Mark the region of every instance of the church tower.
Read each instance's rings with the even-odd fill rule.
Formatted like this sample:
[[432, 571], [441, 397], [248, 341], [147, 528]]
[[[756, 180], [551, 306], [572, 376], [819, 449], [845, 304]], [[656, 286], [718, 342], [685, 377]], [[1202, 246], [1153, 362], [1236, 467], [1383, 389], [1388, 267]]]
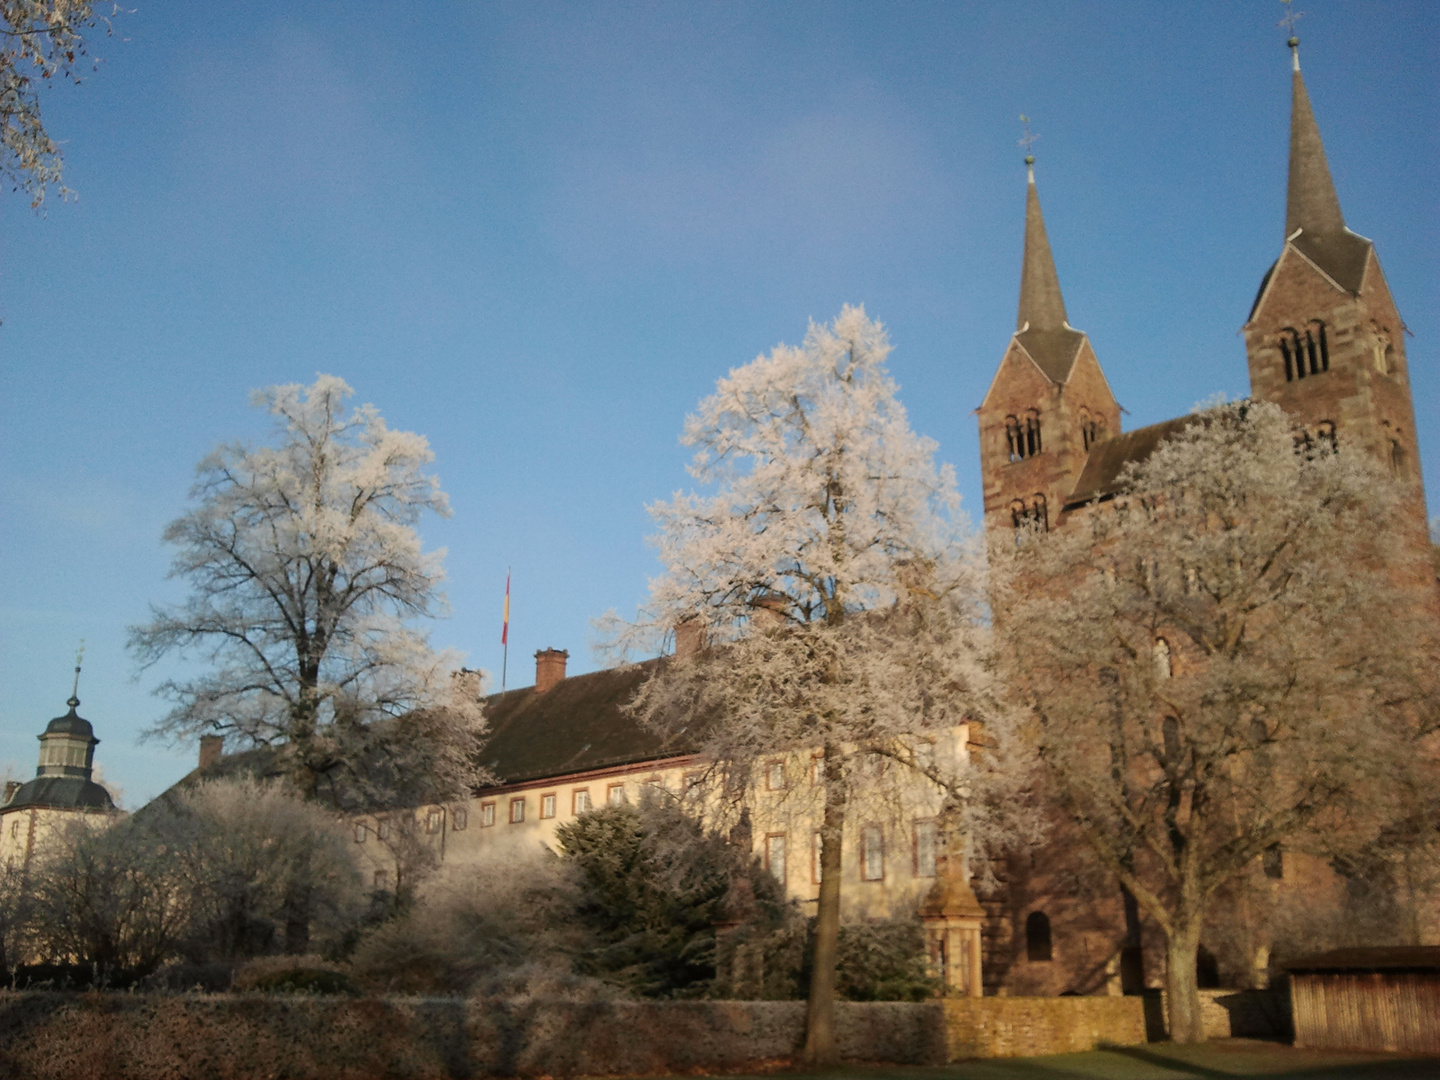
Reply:
[[1252, 396], [1277, 403], [1301, 421], [1312, 441], [1361, 447], [1386, 464], [1414, 493], [1420, 522], [1425, 522], [1424, 499], [1404, 338], [1405, 328], [1389, 291], [1372, 241], [1347, 229], [1300, 68], [1297, 39], [1292, 37], [1292, 106], [1285, 232], [1282, 253], [1264, 277], [1244, 330]]
[[1028, 175], [1025, 232], [1017, 326], [978, 413], [985, 520], [991, 529], [1012, 529], [1030, 523], [1049, 529], [1059, 524], [1064, 505], [1083, 469], [1092, 446], [1120, 432], [1120, 411], [1085, 333], [1070, 327], [1043, 219], [1034, 174], [1033, 157], [1026, 156]]

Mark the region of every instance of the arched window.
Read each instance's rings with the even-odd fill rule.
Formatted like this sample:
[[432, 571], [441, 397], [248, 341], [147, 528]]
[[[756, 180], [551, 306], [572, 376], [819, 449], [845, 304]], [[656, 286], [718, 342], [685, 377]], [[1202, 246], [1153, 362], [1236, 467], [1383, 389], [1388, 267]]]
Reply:
[[1024, 448], [1024, 439], [1019, 419], [1014, 415], [1006, 417], [1005, 425], [1007, 452], [1007, 457], [1010, 462], [1015, 462], [1021, 460], [1025, 457]]
[[1171, 649], [1167, 640], [1163, 638], [1157, 638], [1153, 647], [1156, 677], [1163, 680], [1171, 678], [1172, 673], [1172, 662]]
[[1196, 981], [1198, 989], [1215, 989], [1221, 986], [1217, 958], [1202, 944], [1197, 950], [1196, 965]]
[[1043, 493], [1038, 493], [1029, 500], [1015, 499], [1010, 505], [1012, 520], [1016, 530], [1033, 529], [1043, 532], [1048, 531], [1048, 512], [1047, 501]]
[[1027, 959], [1033, 962], [1047, 962], [1052, 960], [1052, 937], [1050, 921], [1045, 913], [1037, 910], [1030, 913], [1026, 920], [1025, 926]]
[[1182, 755], [1183, 751], [1180, 734], [1180, 725], [1178, 719], [1173, 716], [1166, 716], [1162, 723], [1162, 739], [1166, 760], [1171, 763], [1178, 763]]
[[1403, 475], [1405, 470], [1405, 451], [1397, 435], [1392, 434], [1390, 440], [1390, 467], [1392, 472], [1397, 475]]
[[1039, 415], [1037, 410], [1031, 409], [1026, 412], [1025, 421], [1025, 432], [1026, 456], [1032, 456], [1042, 451], [1041, 430]]
[[1279, 342], [1279, 347], [1283, 357], [1286, 381], [1292, 381], [1297, 378], [1303, 378], [1305, 373], [1298, 333], [1294, 328], [1288, 327], [1282, 331]]
[[1309, 340], [1308, 349], [1311, 361], [1311, 375], [1329, 371], [1329, 362], [1328, 341], [1325, 324], [1319, 320], [1312, 320], [1306, 336]]

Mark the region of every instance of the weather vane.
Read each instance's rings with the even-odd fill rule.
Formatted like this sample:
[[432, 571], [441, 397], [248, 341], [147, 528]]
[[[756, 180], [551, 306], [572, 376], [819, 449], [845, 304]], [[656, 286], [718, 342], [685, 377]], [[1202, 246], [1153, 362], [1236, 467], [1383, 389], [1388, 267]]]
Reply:
[[76, 659], [76, 665], [74, 671], [74, 680], [71, 699], [67, 704], [74, 706], [78, 706], [78, 680], [80, 675], [84, 652], [84, 639], [81, 638], [77, 652]]
[[1034, 159], [1031, 151], [1033, 143], [1040, 137], [1031, 132], [1030, 119], [1026, 114], [1020, 114], [1019, 118], [1024, 126], [1024, 136], [1016, 143], [1026, 151], [1025, 161], [1026, 165], [1033, 165]]
[[1296, 49], [1300, 43], [1295, 31], [1296, 24], [1304, 16], [1304, 12], [1295, 11], [1292, 5], [1294, 0], [1280, 0], [1284, 7], [1285, 14], [1277, 25], [1285, 28], [1288, 35], [1288, 44], [1291, 49]]

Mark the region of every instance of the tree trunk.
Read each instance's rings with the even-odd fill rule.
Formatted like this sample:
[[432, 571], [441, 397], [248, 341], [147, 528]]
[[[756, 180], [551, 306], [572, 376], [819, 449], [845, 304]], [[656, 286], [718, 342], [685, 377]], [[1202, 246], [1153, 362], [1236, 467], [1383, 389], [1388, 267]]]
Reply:
[[1196, 917], [1186, 920], [1177, 920], [1167, 938], [1167, 979], [1169, 1034], [1172, 1042], [1185, 1044], [1205, 1041], [1198, 990], [1197, 971], [1197, 955], [1200, 942], [1201, 920]]
[[824, 764], [826, 782], [824, 815], [821, 833], [821, 878], [816, 919], [812, 968], [807, 1007], [807, 1035], [803, 1058], [807, 1066], [828, 1066], [838, 1063], [839, 1057], [835, 1034], [836, 971], [840, 917], [841, 880], [845, 802], [842, 753], [838, 746], [825, 745]]

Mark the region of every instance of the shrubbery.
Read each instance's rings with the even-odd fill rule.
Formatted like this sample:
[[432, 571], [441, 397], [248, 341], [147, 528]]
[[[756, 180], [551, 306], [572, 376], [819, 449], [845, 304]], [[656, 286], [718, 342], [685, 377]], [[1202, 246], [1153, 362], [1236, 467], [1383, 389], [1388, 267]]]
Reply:
[[[621, 997], [793, 999], [805, 996], [811, 927], [750, 850], [748, 837], [711, 834], [670, 799], [599, 808], [558, 829], [559, 854], [538, 846], [530, 854], [418, 876], [402, 904], [387, 896], [367, 907], [353, 850], [339, 818], [277, 784], [245, 780], [209, 783], [104, 830], [77, 827], [36, 868], [24, 903], [0, 889], [0, 935], [8, 956], [37, 955], [48, 962], [9, 973], [16, 985], [323, 994], [386, 993], [596, 1000]], [[845, 925], [840, 938], [839, 991], [851, 1000], [914, 1000], [931, 994], [918, 922], [910, 921]], [[293, 940], [296, 917], [317, 947], [305, 955], [274, 955]]]

